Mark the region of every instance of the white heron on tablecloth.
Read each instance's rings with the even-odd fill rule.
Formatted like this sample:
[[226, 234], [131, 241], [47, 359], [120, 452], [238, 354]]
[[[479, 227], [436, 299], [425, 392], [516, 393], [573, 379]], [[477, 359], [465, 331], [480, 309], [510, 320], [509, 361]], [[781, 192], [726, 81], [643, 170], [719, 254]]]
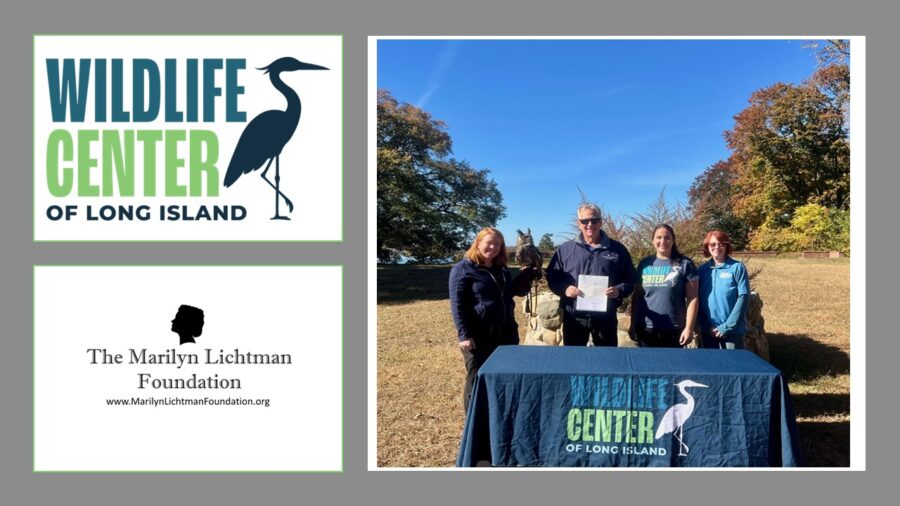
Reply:
[[657, 429], [655, 436], [656, 441], [668, 433], [672, 433], [679, 443], [679, 456], [686, 456], [689, 451], [689, 447], [683, 442], [683, 425], [692, 414], [695, 406], [695, 401], [692, 395], [687, 392], [685, 388], [694, 387], [702, 387], [707, 388], [707, 386], [690, 380], [683, 380], [675, 385], [683, 396], [687, 399], [686, 403], [675, 404], [668, 409], [664, 415]]

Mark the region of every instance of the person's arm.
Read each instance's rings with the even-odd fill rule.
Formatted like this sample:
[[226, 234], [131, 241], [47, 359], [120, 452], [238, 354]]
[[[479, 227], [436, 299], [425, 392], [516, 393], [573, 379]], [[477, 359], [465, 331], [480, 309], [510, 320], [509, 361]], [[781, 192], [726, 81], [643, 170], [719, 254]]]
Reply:
[[631, 264], [631, 255], [623, 245], [622, 250], [623, 255], [619, 259], [619, 277], [620, 283], [615, 286], [619, 289], [618, 299], [623, 300], [630, 295], [634, 290], [634, 283], [637, 278], [637, 271], [635, 271], [633, 262]]
[[522, 268], [516, 277], [512, 281], [513, 294], [516, 296], [524, 296], [529, 292], [533, 280], [540, 277], [540, 268], [532, 266]]
[[466, 287], [467, 283], [465, 274], [463, 268], [458, 264], [451, 269], [449, 284], [449, 291], [452, 317], [457, 330], [460, 349], [475, 349], [474, 340], [474, 334], [471, 330], [470, 313], [474, 303], [471, 296], [471, 290]]
[[749, 295], [750, 291], [749, 284], [749, 278], [743, 263], [738, 263], [738, 267], [735, 271], [734, 276], [738, 289], [738, 298], [726, 321], [716, 329], [722, 336], [726, 335], [733, 330], [745, 315], [746, 310], [749, 303]]
[[695, 324], [699, 306], [698, 293], [699, 282], [696, 278], [687, 282], [685, 286], [685, 294], [687, 302], [686, 318], [686, 322], [679, 341], [682, 346], [685, 346], [693, 340], [693, 331]]
[[561, 257], [560, 252], [561, 248], [558, 248], [551, 259], [545, 272], [549, 288], [555, 294], [560, 297], [573, 297], [578, 295], [567, 295], [567, 288], [578, 285], [571, 275], [566, 272]]
[[638, 278], [635, 285], [631, 302], [631, 317], [628, 332], [629, 337], [632, 341], [637, 342], [637, 330], [644, 327], [643, 321], [642, 300], [644, 293], [640, 278]]

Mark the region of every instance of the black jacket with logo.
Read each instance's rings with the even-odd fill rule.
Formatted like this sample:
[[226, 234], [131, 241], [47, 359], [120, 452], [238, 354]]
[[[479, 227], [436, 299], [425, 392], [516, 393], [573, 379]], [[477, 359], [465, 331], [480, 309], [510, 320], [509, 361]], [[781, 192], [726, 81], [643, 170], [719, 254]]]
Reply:
[[[552, 258], [546, 272], [547, 281], [551, 291], [560, 297], [560, 305], [569, 316], [575, 315], [575, 299], [566, 297], [565, 292], [568, 286], [577, 286], [578, 275], [609, 276], [609, 287], [619, 288], [619, 298], [608, 298], [606, 314], [613, 316], [623, 299], [632, 293], [634, 288], [635, 272], [631, 257], [624, 245], [609, 238], [605, 232], [601, 231], [600, 246], [593, 249], [584, 242], [581, 233], [576, 239], [568, 241], [559, 246]], [[599, 313], [582, 313], [586, 316], [590, 315], [599, 316]]]

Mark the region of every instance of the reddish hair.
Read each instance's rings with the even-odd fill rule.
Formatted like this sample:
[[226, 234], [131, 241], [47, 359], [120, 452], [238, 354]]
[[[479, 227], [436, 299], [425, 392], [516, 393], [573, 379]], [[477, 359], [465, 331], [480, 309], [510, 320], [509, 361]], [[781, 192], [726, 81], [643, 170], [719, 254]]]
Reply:
[[703, 255], [708, 258], [712, 256], [709, 250], [709, 244], [712, 239], [715, 238], [719, 244], [725, 244], [726, 256], [730, 256], [733, 251], [733, 247], [731, 243], [730, 238], [727, 233], [717, 230], [713, 230], [707, 234], [703, 242]]
[[478, 250], [478, 245], [483, 238], [488, 235], [495, 235], [500, 241], [500, 251], [491, 263], [496, 266], [506, 266], [508, 261], [505, 240], [502, 234], [498, 229], [491, 227], [487, 227], [479, 231], [475, 239], [470, 247], [465, 254], [465, 258], [479, 265], [484, 265], [485, 259]]

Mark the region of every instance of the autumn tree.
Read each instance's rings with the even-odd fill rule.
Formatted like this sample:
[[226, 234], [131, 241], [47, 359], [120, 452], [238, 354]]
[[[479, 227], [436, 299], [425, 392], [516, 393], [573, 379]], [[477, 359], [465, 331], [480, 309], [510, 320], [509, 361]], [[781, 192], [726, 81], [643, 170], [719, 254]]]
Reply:
[[750, 99], [750, 106], [736, 115], [734, 128], [724, 134], [729, 147], [734, 152], [732, 162], [739, 164], [736, 182], [735, 213], [753, 228], [771, 220], [776, 226], [787, 226], [793, 215], [793, 210], [809, 202], [815, 202], [827, 207], [845, 209], [849, 208], [849, 146], [841, 106], [809, 82], [799, 86], [779, 83], [754, 93]]
[[432, 118], [430, 114], [410, 104], [398, 102], [387, 90], [379, 90], [377, 103], [377, 256], [379, 261], [388, 263], [409, 260], [428, 263], [445, 259], [454, 252], [466, 248], [474, 233], [481, 228], [495, 225], [505, 214], [502, 196], [487, 169], [475, 169], [468, 162], [452, 158], [452, 142], [443, 122]]
[[803, 47], [809, 49], [816, 51], [816, 60], [819, 67], [822, 68], [830, 66], [834, 64], [845, 64], [850, 56], [850, 44], [849, 40], [835, 39], [827, 39], [823, 40], [808, 40], [803, 43]]
[[[696, 178], [689, 192], [689, 201], [696, 217], [705, 228], [723, 230], [729, 233], [738, 248], [746, 244], [755, 249], [794, 249], [825, 244], [810, 240], [799, 231], [815, 221], [817, 229], [828, 228], [831, 246], [845, 236], [850, 200], [849, 100], [850, 96], [849, 42], [839, 40], [809, 41], [805, 46], [817, 50], [818, 69], [800, 85], [778, 83], [753, 93], [746, 108], [734, 117], [734, 128], [725, 132], [725, 139], [732, 152], [728, 159], [716, 163]], [[802, 208], [803, 216], [796, 215]]]

